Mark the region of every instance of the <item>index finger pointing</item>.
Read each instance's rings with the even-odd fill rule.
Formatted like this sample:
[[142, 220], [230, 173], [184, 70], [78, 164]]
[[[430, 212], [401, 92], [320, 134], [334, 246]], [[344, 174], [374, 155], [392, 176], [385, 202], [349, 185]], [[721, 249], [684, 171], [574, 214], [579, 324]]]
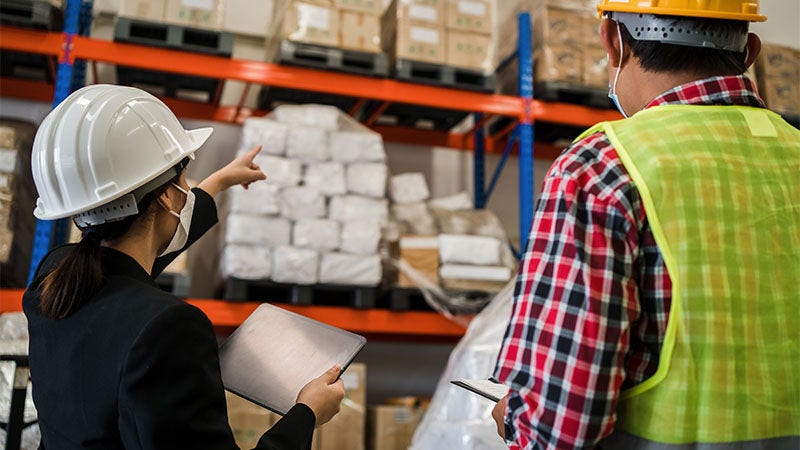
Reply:
[[262, 145], [258, 145], [254, 147], [247, 153], [248, 158], [249, 158], [251, 162], [258, 154], [262, 149]]

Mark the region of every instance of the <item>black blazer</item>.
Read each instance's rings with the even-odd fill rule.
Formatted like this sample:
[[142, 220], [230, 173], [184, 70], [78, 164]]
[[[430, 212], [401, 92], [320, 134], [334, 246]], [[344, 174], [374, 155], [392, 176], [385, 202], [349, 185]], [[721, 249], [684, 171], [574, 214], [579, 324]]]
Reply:
[[[71, 250], [68, 244], [53, 250], [42, 260], [33, 284], [24, 294], [23, 305], [28, 321], [30, 340], [29, 353], [33, 396], [42, 435], [42, 449], [237, 449], [227, 418], [225, 396], [220, 374], [217, 342], [212, 325], [202, 311], [159, 288], [153, 279], [181, 252], [166, 255], [156, 260], [151, 276], [132, 257], [109, 248], [102, 247], [103, 283], [100, 291], [66, 319], [52, 320], [39, 312], [38, 282]], [[260, 439], [257, 449], [309, 449], [315, 424], [314, 414], [306, 405], [298, 404]], [[196, 202], [187, 247], [198, 239], [218, 221], [213, 197], [195, 187]]]

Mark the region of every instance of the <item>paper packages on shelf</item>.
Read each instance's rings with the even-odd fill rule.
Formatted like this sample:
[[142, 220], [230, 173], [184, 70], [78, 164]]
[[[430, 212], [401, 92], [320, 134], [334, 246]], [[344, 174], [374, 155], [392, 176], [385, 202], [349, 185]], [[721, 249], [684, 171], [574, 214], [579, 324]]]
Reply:
[[266, 183], [282, 187], [291, 187], [299, 185], [302, 180], [303, 170], [303, 166], [302, 162], [296, 160], [268, 155], [260, 154], [255, 157], [254, 162], [266, 174], [267, 178]]
[[416, 172], [412, 173], [406, 173], [393, 176], [390, 181], [390, 191], [391, 199], [396, 203], [413, 203], [422, 202], [428, 200], [430, 196], [430, 192], [424, 174]]
[[365, 286], [377, 286], [382, 281], [382, 262], [380, 256], [376, 255], [369, 256], [340, 253], [330, 253], [322, 255], [319, 274], [319, 282], [327, 284], [352, 285]]
[[346, 194], [348, 190], [345, 166], [337, 162], [322, 162], [320, 163], [309, 163], [306, 167], [304, 179], [304, 185], [319, 190], [323, 195], [330, 196], [341, 195]]
[[381, 162], [385, 161], [386, 155], [382, 139], [380, 135], [374, 132], [367, 130], [359, 131], [341, 130], [331, 132], [330, 137], [330, 148], [331, 158], [335, 161], [349, 163], [362, 161]]
[[278, 246], [273, 251], [273, 255], [272, 280], [281, 283], [305, 285], [315, 284], [318, 282], [319, 254], [316, 250], [302, 249], [290, 246]]
[[376, 220], [383, 224], [388, 221], [388, 203], [386, 199], [379, 199], [353, 195], [331, 197], [329, 210], [330, 214], [330, 218], [343, 222], [357, 221], [362, 220]]
[[235, 186], [229, 189], [227, 193], [228, 197], [228, 208], [231, 213], [238, 213], [254, 215], [276, 215], [280, 213], [280, 187], [266, 182], [257, 182], [249, 185], [248, 189], [245, 189], [241, 186]]
[[371, 197], [380, 198], [384, 198], [386, 194], [386, 190], [388, 171], [386, 164], [382, 163], [360, 162], [347, 165], [347, 189], [349, 193]]
[[394, 204], [391, 207], [392, 218], [401, 224], [403, 235], [432, 236], [438, 234], [438, 227], [435, 220], [426, 203], [420, 202], [418, 203]]
[[321, 6], [318, 1], [300, 1], [290, 0], [281, 2], [286, 5], [281, 8], [277, 5], [280, 11], [284, 11], [282, 37], [292, 41], [335, 47], [339, 47], [340, 21], [338, 10], [330, 6], [329, 2]]
[[340, 240], [341, 228], [339, 222], [327, 219], [304, 219], [298, 221], [294, 224], [292, 242], [294, 246], [304, 248], [321, 251], [333, 251], [338, 249], [340, 245]]
[[281, 193], [281, 213], [282, 217], [293, 220], [317, 218], [325, 217], [327, 213], [325, 198], [318, 189], [304, 186], [285, 188]]
[[294, 126], [289, 129], [287, 137], [286, 152], [288, 157], [306, 162], [325, 161], [329, 159], [328, 138], [328, 134], [326, 130], [314, 127], [306, 127]]
[[272, 268], [272, 253], [269, 247], [260, 245], [246, 244], [230, 244], [225, 247], [223, 251], [221, 263], [221, 269], [223, 276], [247, 280], [252, 280], [265, 279], [270, 277]]
[[260, 145], [262, 146], [261, 154], [282, 155], [286, 154], [286, 144], [288, 128], [286, 124], [274, 120], [263, 118], [247, 118], [242, 127], [240, 149], [248, 150], [255, 146]]
[[275, 217], [263, 217], [240, 214], [230, 214], [227, 218], [225, 230], [225, 244], [251, 244], [262, 245], [272, 247], [291, 244], [291, 222], [285, 218]]
[[360, 220], [356, 221], [346, 222], [342, 225], [341, 231], [340, 248], [342, 252], [360, 255], [370, 255], [378, 253], [381, 236], [381, 223], [376, 220]]
[[480, 236], [443, 234], [439, 236], [439, 243], [440, 259], [443, 263], [466, 264], [481, 266], [493, 266], [501, 263], [501, 255], [502, 241], [496, 238]]

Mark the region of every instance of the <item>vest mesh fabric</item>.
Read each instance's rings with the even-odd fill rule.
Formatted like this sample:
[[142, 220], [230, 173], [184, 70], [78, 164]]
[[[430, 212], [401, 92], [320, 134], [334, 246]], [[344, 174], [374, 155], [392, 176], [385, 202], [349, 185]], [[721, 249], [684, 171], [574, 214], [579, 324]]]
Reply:
[[800, 133], [775, 114], [759, 108], [728, 106], [666, 105], [641, 111], [628, 120], [598, 124], [583, 136], [604, 130], [641, 194], [646, 213], [672, 281], [672, 306], [657, 373], [638, 386], [622, 393], [617, 409], [617, 429], [652, 441], [675, 444], [736, 442], [787, 436], [800, 436]]

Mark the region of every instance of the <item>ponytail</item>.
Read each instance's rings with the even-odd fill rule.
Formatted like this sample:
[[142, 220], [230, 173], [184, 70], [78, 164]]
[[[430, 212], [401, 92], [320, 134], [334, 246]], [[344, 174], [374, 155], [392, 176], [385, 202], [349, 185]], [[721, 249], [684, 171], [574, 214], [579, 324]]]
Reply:
[[91, 230], [85, 233], [82, 239], [71, 251], [42, 281], [40, 295], [40, 308], [42, 313], [54, 319], [63, 319], [81, 307], [83, 303], [98, 291], [102, 282], [102, 271], [100, 259], [100, 251], [102, 236], [98, 232]]

